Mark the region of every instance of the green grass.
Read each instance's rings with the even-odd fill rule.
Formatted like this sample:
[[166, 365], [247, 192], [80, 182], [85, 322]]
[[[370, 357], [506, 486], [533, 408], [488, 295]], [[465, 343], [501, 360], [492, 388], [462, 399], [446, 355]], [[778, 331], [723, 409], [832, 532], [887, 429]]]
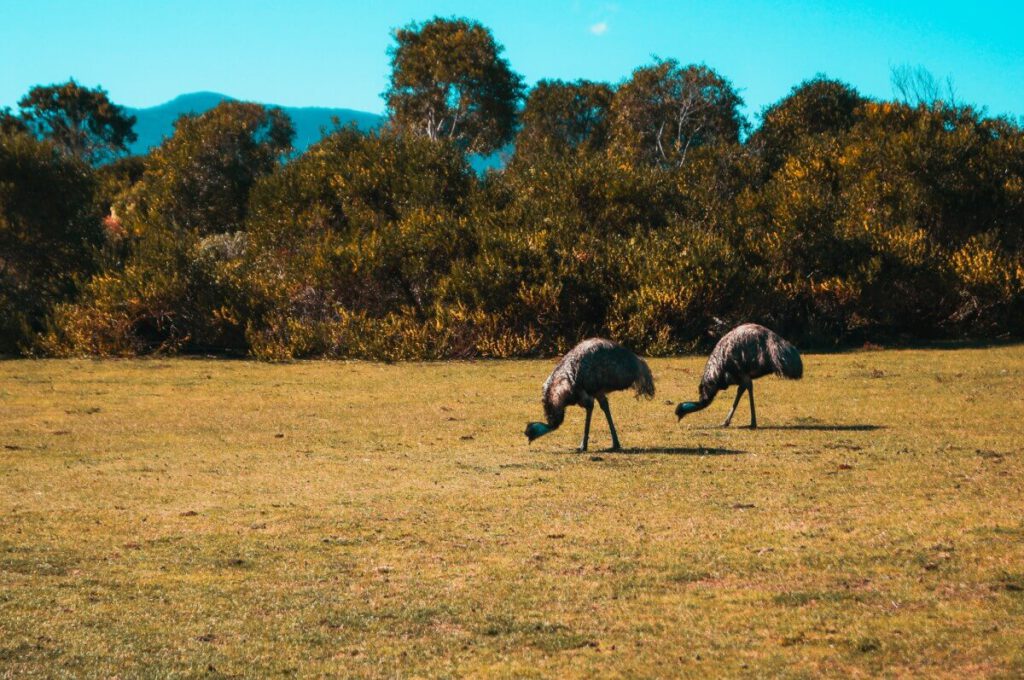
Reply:
[[677, 425], [669, 402], [695, 397], [702, 357], [651, 361], [659, 392], [653, 403], [613, 394], [611, 402], [626, 453], [603, 453], [609, 435], [597, 411], [588, 455], [573, 453], [582, 429], [582, 410], [572, 409], [563, 428], [527, 446], [522, 428], [540, 416], [539, 387], [553, 364], [536, 361], [388, 365], [325, 362], [272, 365], [233, 361], [11, 361], [0, 363], [0, 676], [264, 676], [269, 675], [567, 677], [903, 675], [959, 677], [1024, 675], [1024, 463], [1023, 346], [978, 350], [866, 352], [805, 356], [806, 378], [797, 384], [769, 378], [756, 382], [760, 431], [737, 429], [748, 421], [744, 404], [729, 430], [716, 429], [733, 394]]

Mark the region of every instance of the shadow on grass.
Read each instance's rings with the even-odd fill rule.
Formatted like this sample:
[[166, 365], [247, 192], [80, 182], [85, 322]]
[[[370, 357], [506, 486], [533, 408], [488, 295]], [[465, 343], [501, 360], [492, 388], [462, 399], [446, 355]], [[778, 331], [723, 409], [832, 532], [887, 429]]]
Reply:
[[631, 447], [622, 449], [619, 453], [628, 454], [682, 455], [699, 456], [736, 455], [741, 455], [746, 453], [745, 451], [714, 447]]
[[885, 429], [885, 426], [866, 424], [795, 424], [791, 425], [777, 425], [759, 426], [757, 430], [793, 430], [816, 431], [872, 431]]
[[719, 425], [693, 426], [693, 430], [713, 431], [718, 430], [722, 431], [737, 430], [751, 431], [770, 430], [813, 431], [873, 431], [887, 428], [883, 425], [861, 424], [833, 424], [819, 423], [813, 424], [803, 423], [801, 424], [777, 425], [760, 425], [756, 428], [752, 428], [748, 425], [734, 425], [727, 427]]

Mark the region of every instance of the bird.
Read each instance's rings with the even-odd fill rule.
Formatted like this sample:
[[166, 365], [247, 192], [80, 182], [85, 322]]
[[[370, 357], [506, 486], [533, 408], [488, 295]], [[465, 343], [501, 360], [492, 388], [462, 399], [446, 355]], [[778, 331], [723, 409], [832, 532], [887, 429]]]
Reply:
[[622, 345], [603, 338], [591, 338], [581, 342], [563, 356], [543, 385], [541, 398], [547, 422], [529, 422], [524, 433], [530, 442], [558, 428], [564, 420], [565, 409], [572, 404], [585, 408], [586, 416], [582, 441], [578, 450], [587, 451], [592, 412], [595, 400], [606, 416], [611, 433], [612, 451], [621, 450], [620, 444], [610, 411], [607, 394], [633, 387], [638, 397], [654, 398], [655, 388], [652, 373], [644, 360]]
[[702, 410], [712, 403], [717, 393], [735, 384], [739, 387], [731, 409], [721, 426], [728, 427], [744, 392], [749, 394], [752, 429], [757, 427], [753, 390], [753, 380], [772, 373], [788, 379], [801, 379], [803, 374], [803, 365], [798, 351], [793, 345], [771, 330], [755, 323], [748, 323], [736, 327], [720, 339], [711, 354], [705, 367], [699, 389], [700, 401], [679, 403], [675, 411], [678, 420], [691, 413]]

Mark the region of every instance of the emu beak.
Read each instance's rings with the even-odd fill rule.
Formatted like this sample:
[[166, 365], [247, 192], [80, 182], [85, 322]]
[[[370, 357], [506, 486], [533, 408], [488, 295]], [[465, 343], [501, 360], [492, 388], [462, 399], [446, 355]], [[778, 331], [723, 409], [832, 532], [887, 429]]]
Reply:
[[528, 443], [532, 442], [535, 439], [547, 433], [548, 429], [544, 423], [532, 422], [527, 424], [524, 434], [528, 439]]

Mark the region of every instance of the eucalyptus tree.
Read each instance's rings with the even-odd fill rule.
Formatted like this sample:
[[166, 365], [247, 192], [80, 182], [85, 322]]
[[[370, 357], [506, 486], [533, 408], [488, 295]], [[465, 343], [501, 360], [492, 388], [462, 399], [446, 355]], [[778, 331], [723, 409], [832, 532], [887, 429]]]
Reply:
[[535, 158], [539, 155], [559, 155], [576, 152], [596, 152], [604, 149], [608, 141], [608, 118], [614, 91], [609, 84], [584, 80], [569, 82], [554, 80], [542, 80], [530, 91], [521, 115], [521, 128], [516, 138], [515, 158], [520, 159]]
[[614, 98], [611, 109], [611, 123], [612, 147], [619, 153], [641, 164], [665, 167], [681, 167], [686, 161], [688, 152], [695, 147], [721, 143], [736, 143], [747, 124], [739, 110], [743, 102], [728, 80], [705, 65], [680, 66], [676, 60], [665, 59], [635, 70], [631, 78], [620, 87]]
[[517, 108], [524, 91], [522, 77], [513, 71], [501, 54], [503, 47], [497, 43], [489, 30], [477, 22], [465, 19], [434, 18], [422, 24], [413, 23], [394, 31], [395, 44], [389, 49], [392, 69], [390, 84], [384, 95], [392, 129], [401, 133], [427, 137], [432, 140], [449, 139], [469, 153], [490, 153], [509, 142], [514, 134]]
[[72, 79], [65, 83], [34, 87], [19, 101], [20, 117], [28, 129], [38, 137], [52, 140], [60, 149], [77, 158], [93, 165], [104, 163], [128, 153], [128, 145], [138, 139], [133, 130], [135, 116], [127, 115], [122, 107], [111, 102], [103, 88], [85, 88]]

